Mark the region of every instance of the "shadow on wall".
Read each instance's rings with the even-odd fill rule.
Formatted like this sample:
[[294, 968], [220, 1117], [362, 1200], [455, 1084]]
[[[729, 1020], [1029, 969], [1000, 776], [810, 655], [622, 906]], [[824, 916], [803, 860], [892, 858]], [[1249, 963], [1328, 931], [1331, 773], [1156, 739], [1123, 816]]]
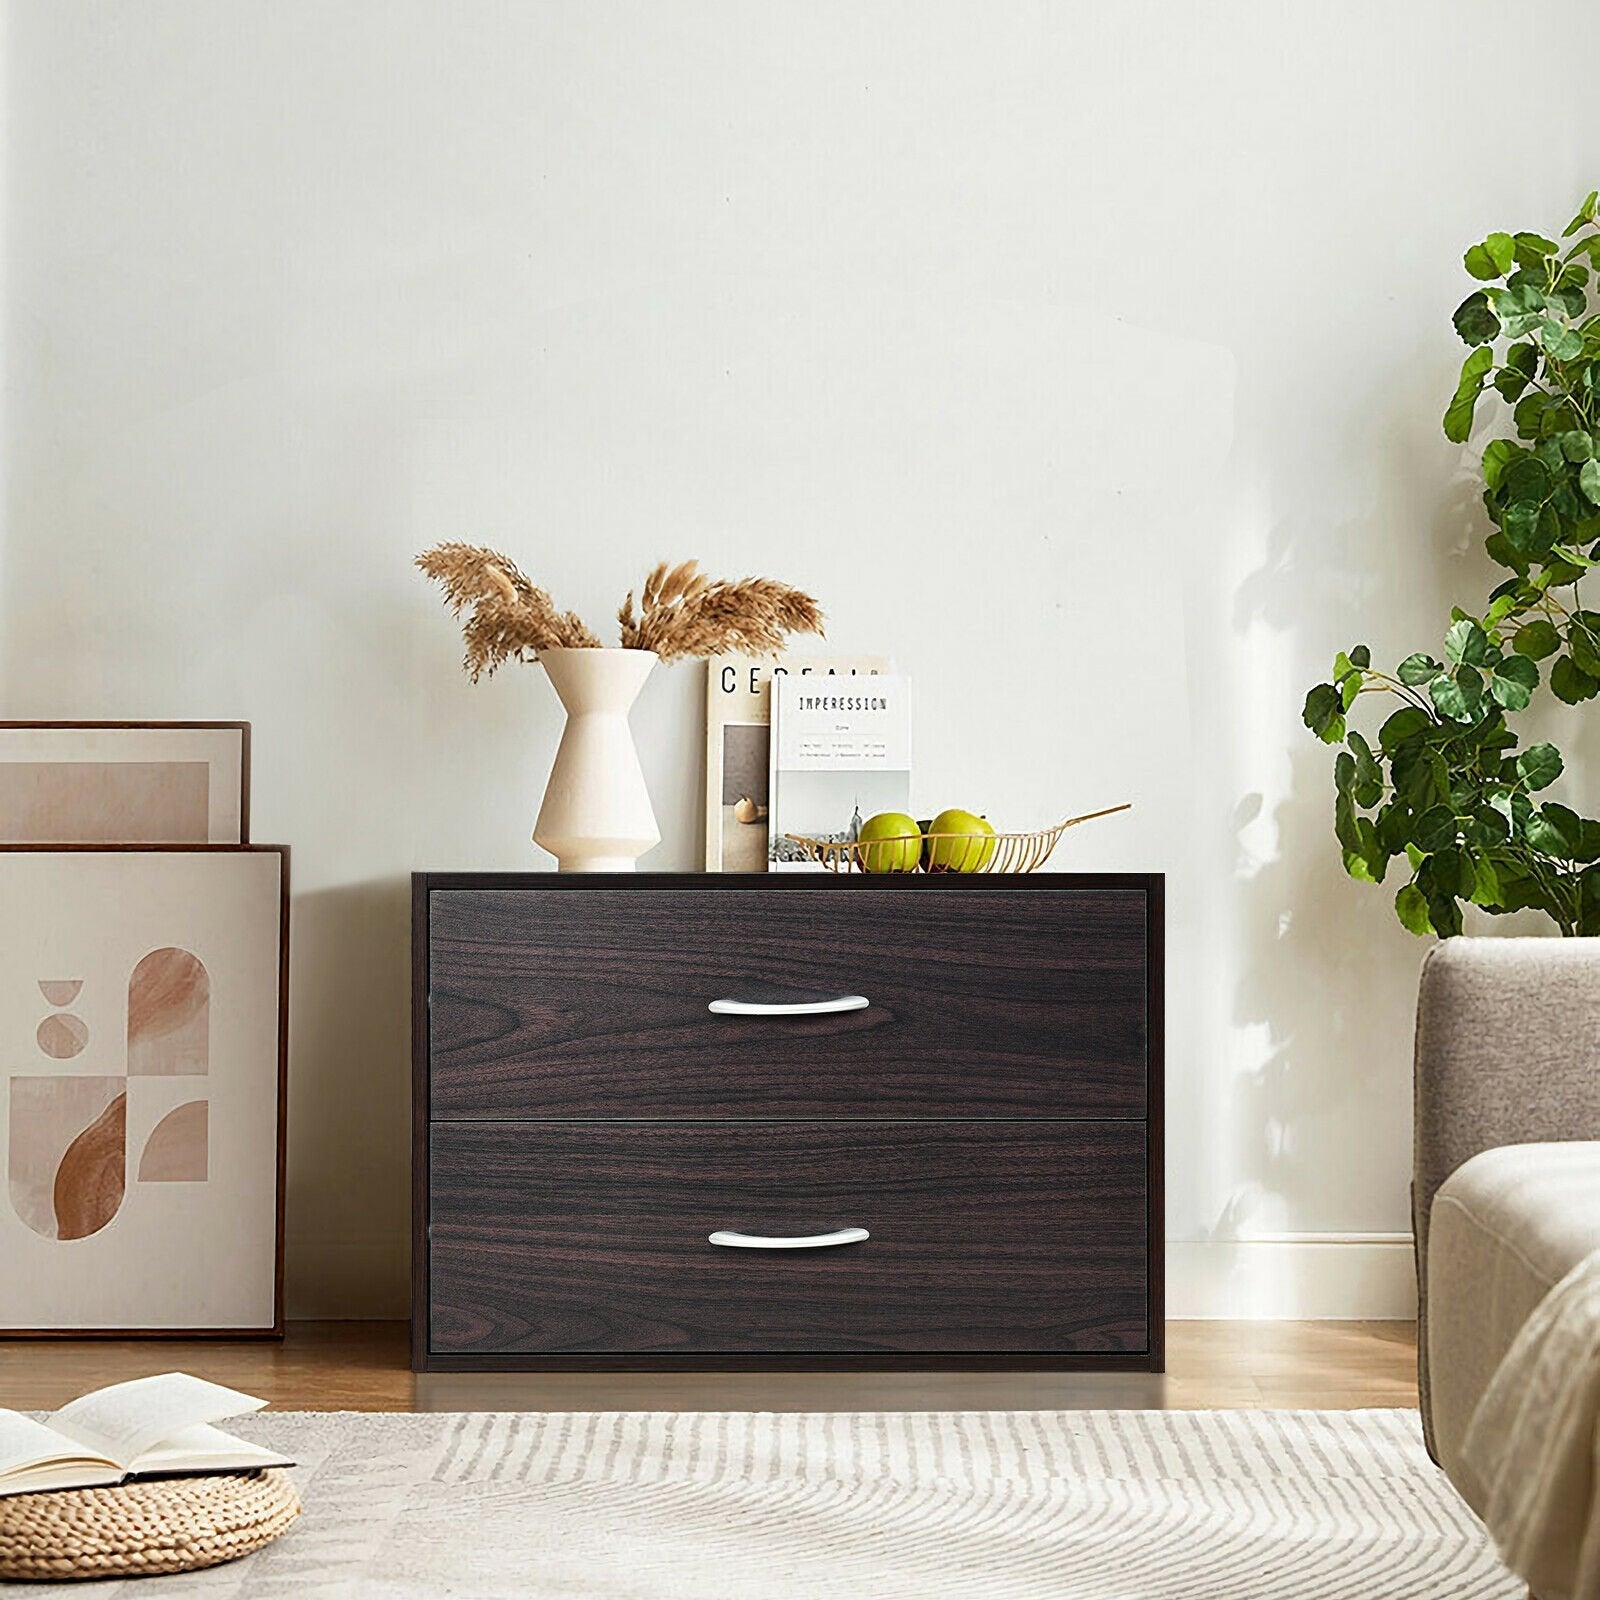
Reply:
[[[1466, 458], [1440, 494], [1431, 453], [1418, 433], [1432, 397], [1391, 397], [1385, 425], [1363, 428], [1334, 472], [1373, 486], [1365, 511], [1326, 530], [1273, 525], [1263, 560], [1235, 591], [1233, 625], [1237, 637], [1259, 624], [1292, 641], [1279, 659], [1294, 681], [1284, 684], [1281, 725], [1293, 717], [1285, 784], [1275, 805], [1257, 789], [1238, 798], [1233, 815], [1239, 978], [1234, 994], [1233, 1034], [1245, 1043], [1232, 1137], [1235, 1184], [1209, 1235], [1213, 1240], [1335, 1228], [1359, 1234], [1393, 1233], [1404, 1226], [1410, 1155], [1410, 1075], [1416, 976], [1429, 941], [1402, 930], [1391, 908], [1401, 877], [1379, 886], [1355, 883], [1344, 874], [1333, 834], [1332, 748], [1319, 743], [1298, 721], [1302, 696], [1328, 669], [1335, 651], [1366, 639], [1380, 662], [1441, 644], [1452, 601], [1485, 594], [1499, 579], [1480, 545], [1486, 530], [1475, 458]], [[1361, 700], [1352, 721], [1370, 736], [1393, 708], [1387, 695]], [[1307, 630], [1307, 596], [1323, 596], [1322, 624]], [[1245, 751], [1246, 771], [1260, 770], [1263, 752]], [[1341, 1153], [1333, 1162], [1307, 1158], [1318, 1149]]]
[[286, 1307], [290, 1317], [405, 1317], [409, 1307], [408, 1225], [410, 1177], [409, 879], [399, 875], [296, 896], [292, 908], [290, 1004], [289, 1145], [286, 1233]]
[[[1236, 1187], [1211, 1237], [1232, 1240], [1265, 1231], [1316, 1231], [1334, 1225], [1357, 1232], [1390, 1232], [1401, 1226], [1409, 1148], [1408, 1105], [1415, 975], [1426, 945], [1402, 930], [1391, 911], [1392, 887], [1354, 884], [1343, 874], [1332, 832], [1331, 753], [1313, 744], [1291, 756], [1291, 792], [1270, 814], [1282, 844], [1272, 859], [1255, 865], [1241, 849], [1242, 976], [1236, 989], [1233, 1023], [1252, 1042], [1248, 1071], [1242, 1075], [1234, 1134]], [[1252, 793], [1240, 802], [1235, 821], [1241, 835], [1262, 810], [1262, 796]], [[1299, 1012], [1311, 1025], [1285, 1026], [1287, 994], [1300, 995]], [[1343, 1152], [1343, 1159], [1319, 1162], [1307, 1157], [1317, 1149]]]

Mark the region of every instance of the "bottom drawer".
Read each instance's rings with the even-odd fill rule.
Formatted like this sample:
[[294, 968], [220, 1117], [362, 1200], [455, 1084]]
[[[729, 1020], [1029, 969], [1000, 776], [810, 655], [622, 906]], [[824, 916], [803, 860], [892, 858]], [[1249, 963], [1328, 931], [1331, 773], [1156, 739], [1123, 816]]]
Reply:
[[[429, 1342], [433, 1354], [549, 1354], [1010, 1353], [1141, 1352], [1147, 1349], [1146, 1131], [1139, 1121], [696, 1124], [450, 1123], [430, 1127]], [[714, 1231], [789, 1238], [848, 1228], [866, 1228], [866, 1241], [821, 1248], [727, 1248], [708, 1242]]]

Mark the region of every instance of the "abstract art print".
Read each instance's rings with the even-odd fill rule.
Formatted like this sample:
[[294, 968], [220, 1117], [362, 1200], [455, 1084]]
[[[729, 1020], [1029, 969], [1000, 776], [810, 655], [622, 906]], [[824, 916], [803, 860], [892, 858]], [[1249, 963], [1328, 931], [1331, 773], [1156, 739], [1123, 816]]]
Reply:
[[249, 725], [244, 723], [0, 723], [0, 844], [241, 844], [248, 840]]
[[0, 850], [0, 1331], [274, 1331], [279, 1327], [280, 1201], [284, 1067], [285, 852], [278, 848], [121, 850], [92, 848]]

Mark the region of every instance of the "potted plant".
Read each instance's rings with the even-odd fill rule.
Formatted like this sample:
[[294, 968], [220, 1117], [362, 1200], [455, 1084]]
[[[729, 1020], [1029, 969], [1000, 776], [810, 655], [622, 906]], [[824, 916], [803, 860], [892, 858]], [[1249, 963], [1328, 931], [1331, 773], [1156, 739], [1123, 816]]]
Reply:
[[556, 857], [561, 871], [633, 871], [637, 859], [660, 839], [628, 720], [629, 711], [655, 664], [724, 653], [776, 654], [792, 633], [821, 633], [823, 616], [814, 599], [796, 589], [767, 579], [715, 580], [700, 572], [696, 561], [657, 565], [641, 588], [637, 611], [631, 589], [619, 611], [620, 646], [606, 648], [574, 612], [560, 612], [549, 594], [529, 580], [508, 557], [484, 547], [449, 541], [418, 555], [415, 565], [441, 585], [454, 614], [470, 612], [462, 627], [466, 646], [464, 668], [475, 683], [511, 659], [542, 664], [568, 716], [532, 838]]
[[[1394, 897], [1398, 919], [1413, 933], [1459, 934], [1465, 903], [1495, 915], [1531, 907], [1549, 916], [1564, 935], [1600, 933], [1600, 823], [1544, 795], [1564, 770], [1561, 755], [1550, 742], [1521, 748], [1508, 719], [1526, 709], [1541, 683], [1568, 705], [1600, 693], [1600, 611], [1586, 607], [1580, 587], [1600, 557], [1600, 221], [1592, 192], [1557, 242], [1534, 232], [1494, 232], [1465, 252], [1464, 266], [1479, 284], [1454, 312], [1454, 327], [1470, 349], [1443, 422], [1448, 438], [1466, 443], [1481, 400], [1492, 390], [1508, 410], [1514, 434], [1489, 440], [1482, 454], [1483, 502], [1493, 526], [1484, 548], [1508, 574], [1476, 612], [1455, 608], [1439, 654], [1416, 652], [1388, 671], [1375, 667], [1365, 644], [1337, 654], [1331, 679], [1310, 689], [1303, 720], [1324, 742], [1343, 746], [1335, 761], [1335, 830], [1347, 872], [1358, 881], [1383, 882], [1393, 866], [1404, 879]], [[1367, 695], [1392, 708], [1371, 739], [1349, 726], [1349, 716]]]

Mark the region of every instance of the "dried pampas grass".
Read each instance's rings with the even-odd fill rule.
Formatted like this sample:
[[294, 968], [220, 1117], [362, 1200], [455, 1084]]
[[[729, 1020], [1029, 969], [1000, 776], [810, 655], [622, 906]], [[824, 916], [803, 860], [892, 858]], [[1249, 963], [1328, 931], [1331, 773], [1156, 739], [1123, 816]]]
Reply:
[[471, 606], [472, 614], [463, 627], [466, 650], [463, 666], [475, 683], [482, 675], [490, 675], [508, 659], [522, 660], [544, 648], [599, 648], [600, 642], [574, 612], [559, 613], [550, 595], [530, 581], [509, 558], [489, 548], [447, 541], [417, 556], [415, 565], [441, 585], [454, 615]]
[[697, 562], [689, 561], [670, 568], [663, 562], [647, 578], [636, 617], [631, 590], [618, 614], [623, 647], [652, 650], [665, 662], [736, 652], [755, 656], [777, 654], [791, 633], [822, 633], [823, 615], [816, 602], [803, 592], [772, 580], [753, 578], [737, 581], [713, 580], [698, 571]]
[[[662, 563], [650, 573], [641, 591], [637, 614], [632, 590], [618, 613], [623, 648], [653, 651], [663, 662], [735, 652], [759, 656], [777, 653], [792, 633], [822, 633], [823, 615], [815, 600], [801, 591], [768, 579], [714, 580], [700, 572], [694, 560], [674, 565]], [[508, 557], [489, 548], [448, 541], [418, 555], [414, 564], [441, 586], [454, 615], [472, 609], [462, 629], [466, 645], [464, 667], [474, 682], [511, 659], [526, 660], [544, 649], [601, 647], [600, 642], [575, 613], [558, 611], [549, 593], [533, 584]]]

